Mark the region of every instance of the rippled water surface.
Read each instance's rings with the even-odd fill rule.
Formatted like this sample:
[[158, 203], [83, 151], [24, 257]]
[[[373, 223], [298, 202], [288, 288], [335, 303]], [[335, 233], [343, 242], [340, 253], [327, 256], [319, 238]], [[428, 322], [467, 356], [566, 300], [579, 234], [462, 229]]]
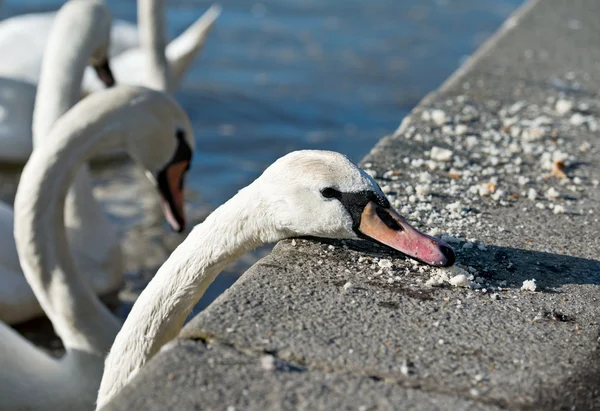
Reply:
[[[307, 148], [328, 149], [343, 152], [358, 162], [383, 135], [393, 131], [408, 112], [425, 94], [440, 85], [502, 22], [522, 1], [518, 0], [277, 0], [258, 2], [244, 0], [221, 1], [224, 10], [204, 50], [175, 96], [191, 116], [196, 135], [198, 152], [189, 178], [189, 210], [194, 220], [199, 221], [209, 212], [251, 181], [276, 158], [292, 150]], [[125, 315], [129, 306], [166, 256], [183, 237], [166, 233], [151, 193], [147, 200], [138, 192], [151, 190], [129, 166], [120, 166], [114, 171], [98, 171], [98, 194], [127, 237], [125, 248], [129, 258], [126, 290], [121, 295], [121, 315]], [[172, 38], [194, 21], [210, 5], [211, 1], [167, 1], [169, 34]], [[0, 12], [2, 18], [23, 13], [57, 9], [61, 1], [5, 0]], [[267, 252], [266, 248], [249, 256], [233, 267], [210, 289], [202, 306], [215, 297], [261, 254]], [[134, 21], [136, 16], [135, 0], [110, 0], [114, 17]], [[2, 173], [4, 199], [10, 199], [15, 172]]]

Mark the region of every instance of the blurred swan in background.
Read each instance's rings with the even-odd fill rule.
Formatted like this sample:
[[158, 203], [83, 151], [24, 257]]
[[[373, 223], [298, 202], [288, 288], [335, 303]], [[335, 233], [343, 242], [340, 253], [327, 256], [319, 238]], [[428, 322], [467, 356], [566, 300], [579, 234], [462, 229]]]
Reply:
[[[98, 0], [72, 0], [64, 5], [57, 14], [56, 22], [48, 40], [48, 51], [44, 57], [33, 117], [34, 142], [36, 146], [58, 144], [49, 135], [53, 123], [73, 106], [80, 98], [81, 81], [85, 67], [89, 63], [95, 66], [106, 83], [112, 86], [113, 80], [106, 55], [110, 28], [110, 14], [104, 3]], [[85, 270], [95, 291], [102, 295], [112, 292], [121, 285], [122, 277], [121, 253], [115, 228], [110, 224], [92, 195], [92, 188], [88, 171], [85, 165], [79, 172], [67, 201], [65, 213], [65, 223], [67, 227], [67, 235], [78, 269]], [[42, 314], [42, 310], [22, 272], [13, 238], [13, 210], [0, 202], [0, 234], [4, 239], [0, 254], [0, 320], [10, 324], [22, 322]]]
[[[3, 57], [0, 61], [0, 163], [21, 164], [27, 161], [32, 149], [31, 125], [36, 86], [40, 78], [42, 58], [56, 14], [55, 12], [27, 14], [0, 21], [0, 53]], [[133, 24], [117, 20], [111, 32], [110, 53], [113, 57], [113, 72], [118, 84], [147, 85], [150, 77], [146, 64], [144, 44], [157, 44], [147, 38], [152, 35], [154, 28], [150, 23], [159, 19], [155, 16], [141, 16], [138, 11], [138, 17], [146, 20], [149, 24], [144, 27], [141, 21], [139, 31]], [[165, 53], [172, 79], [169, 83], [169, 91], [174, 91], [202, 48], [221, 10], [220, 6], [212, 5], [208, 11], [180, 35], [166, 45]], [[164, 19], [165, 12], [162, 0], [138, 0], [138, 8]], [[82, 88], [84, 94], [97, 91], [105, 87], [92, 71], [86, 70]], [[160, 42], [164, 45], [164, 39]]]
[[[93, 409], [103, 370], [104, 357], [120, 327], [119, 322], [97, 298], [87, 278], [80, 276], [67, 242], [63, 211], [68, 191], [79, 167], [99, 150], [124, 148], [137, 163], [141, 164], [160, 192], [166, 218], [175, 230], [180, 231], [186, 226], [183, 205], [184, 175], [189, 167], [194, 147], [194, 138], [189, 120], [180, 106], [165, 93], [139, 87], [121, 86], [91, 95], [77, 104], [55, 123], [42, 150], [35, 150], [23, 171], [15, 200], [15, 239], [19, 257], [27, 280], [65, 347], [66, 353], [60, 360], [50, 357], [0, 321], [0, 396], [3, 410], [31, 409], [40, 410]], [[82, 244], [90, 248], [94, 244]]]

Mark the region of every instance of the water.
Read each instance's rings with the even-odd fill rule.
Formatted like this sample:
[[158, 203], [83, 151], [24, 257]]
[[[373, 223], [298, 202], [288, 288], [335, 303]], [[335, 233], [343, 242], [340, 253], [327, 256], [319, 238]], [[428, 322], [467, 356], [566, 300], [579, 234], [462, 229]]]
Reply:
[[[224, 10], [203, 52], [175, 96], [191, 117], [197, 140], [197, 155], [189, 177], [191, 211], [197, 221], [259, 175], [262, 170], [280, 156], [292, 150], [308, 148], [342, 151], [355, 161], [359, 161], [380, 138], [396, 129], [402, 119], [424, 95], [438, 86], [490, 35], [523, 0], [343, 0], [275, 0], [260, 2], [241, 0], [221, 1]], [[173, 37], [189, 25], [210, 5], [210, 1], [175, 0], [167, 2], [169, 36]], [[155, 263], [144, 267], [134, 263], [128, 270], [128, 292], [120, 312], [124, 316], [131, 303], [155, 271]], [[4, 18], [22, 13], [57, 9], [62, 1], [5, 0], [0, 16]], [[199, 307], [203, 307], [234, 281], [267, 248], [247, 257], [228, 271], [209, 291]], [[110, 0], [113, 17], [136, 21], [135, 0]], [[164, 257], [182, 237], [164, 234], [161, 227], [151, 235], [161, 237]], [[126, 224], [114, 206], [112, 212], [125, 227], [144, 231], [161, 224]], [[104, 194], [118, 191], [104, 178]], [[116, 172], [131, 183], [130, 170]], [[143, 249], [134, 250], [140, 260], [145, 259]]]

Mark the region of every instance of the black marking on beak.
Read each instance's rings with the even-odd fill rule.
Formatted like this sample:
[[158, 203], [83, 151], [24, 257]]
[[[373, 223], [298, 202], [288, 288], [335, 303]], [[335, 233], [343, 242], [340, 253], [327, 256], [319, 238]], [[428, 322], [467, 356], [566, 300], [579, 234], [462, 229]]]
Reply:
[[[182, 130], [177, 130], [176, 137], [178, 141], [178, 146], [171, 160], [159, 172], [156, 179], [157, 180], [158, 188], [162, 196], [167, 203], [172, 214], [179, 226], [178, 232], [182, 232], [185, 228], [185, 219], [183, 214], [183, 210], [180, 210], [173, 196], [173, 189], [176, 187], [170, 187], [167, 171], [170, 166], [187, 161], [187, 170], [191, 161], [193, 153], [189, 145], [184, 138], [185, 134]], [[177, 189], [182, 190], [183, 188], [183, 178], [182, 178]]]
[[111, 87], [115, 85], [115, 80], [107, 58], [100, 63], [93, 66], [99, 79], [104, 83], [106, 87]]
[[391, 215], [378, 205], [375, 209], [377, 216], [385, 223], [387, 227], [395, 231], [403, 231], [404, 229]]

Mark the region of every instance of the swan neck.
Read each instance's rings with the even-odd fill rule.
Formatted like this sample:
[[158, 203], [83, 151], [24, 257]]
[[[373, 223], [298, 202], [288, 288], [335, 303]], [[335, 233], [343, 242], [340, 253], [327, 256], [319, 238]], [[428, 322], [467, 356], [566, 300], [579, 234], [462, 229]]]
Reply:
[[[32, 126], [34, 147], [55, 143], [49, 134], [54, 123], [81, 99], [81, 85], [85, 69], [94, 50], [99, 47], [103, 40], [99, 34], [99, 28], [106, 17], [105, 6], [92, 4], [87, 6], [83, 4], [68, 4], [58, 12], [44, 53], [41, 70], [35, 101]], [[87, 165], [83, 165], [73, 183], [65, 208], [65, 218], [67, 226], [72, 229], [69, 239], [76, 241], [92, 241], [103, 248], [110, 247], [116, 242], [116, 233], [93, 196], [91, 180]]]
[[169, 68], [165, 52], [166, 42], [164, 0], [138, 0], [138, 27], [140, 39], [140, 44], [149, 74], [147, 87], [169, 92], [170, 82], [170, 77]]
[[[58, 13], [43, 56], [39, 82], [35, 100], [33, 119], [33, 138], [34, 146], [40, 145], [46, 138], [54, 122], [81, 99], [81, 85], [85, 68], [99, 40], [95, 34], [93, 19], [83, 18], [73, 21], [75, 17], [68, 11], [62, 10]], [[76, 33], [72, 33], [74, 24], [77, 28]]]
[[23, 170], [15, 201], [15, 237], [18, 254], [25, 276], [41, 306], [53, 324], [55, 330], [68, 350], [76, 349], [87, 352], [107, 352], [119, 328], [117, 320], [97, 298], [88, 281], [77, 273], [67, 240], [64, 221], [64, 206], [68, 190], [75, 177], [77, 170], [90, 156], [107, 147], [123, 147], [123, 142], [117, 133], [107, 133], [93, 122], [78, 128], [72, 125], [81, 113], [75, 112], [71, 116], [65, 115], [58, 121], [49, 137], [55, 144], [47, 145], [44, 150], [35, 150]]
[[169, 257], [139, 297], [116, 338], [105, 363], [105, 370], [99, 392], [98, 409], [108, 402], [148, 360], [158, 352], [161, 347], [176, 337], [193, 308], [219, 273], [230, 263], [245, 253], [271, 240], [262, 228], [270, 226], [265, 213], [261, 212], [263, 203], [251, 185], [241, 191], [234, 197], [216, 210], [202, 223], [195, 227], [185, 240]]

